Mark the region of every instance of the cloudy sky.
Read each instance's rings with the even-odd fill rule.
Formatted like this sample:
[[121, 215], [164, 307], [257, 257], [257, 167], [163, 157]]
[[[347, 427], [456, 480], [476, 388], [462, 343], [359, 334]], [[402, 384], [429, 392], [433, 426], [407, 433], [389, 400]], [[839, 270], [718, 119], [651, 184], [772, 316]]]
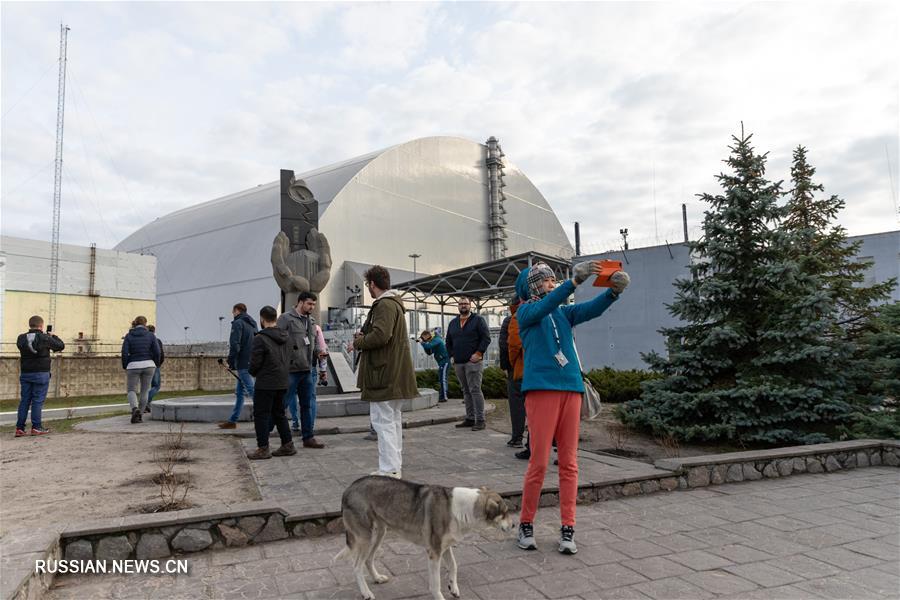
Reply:
[[45, 240], [50, 234], [60, 20], [70, 26], [61, 240], [110, 247], [142, 225], [174, 210], [276, 179], [280, 167], [302, 171], [429, 134], [457, 135], [480, 141], [492, 135], [546, 196], [572, 238], [572, 222], [581, 220], [586, 250], [599, 252], [615, 245], [621, 227], [628, 227], [633, 246], [681, 239], [680, 205], [687, 202], [691, 231], [696, 235], [704, 206], [694, 195], [714, 191], [730, 139], [744, 123], [759, 150], [770, 151], [769, 176], [786, 180], [792, 147], [806, 145], [821, 182], [848, 202], [840, 221], [853, 235], [897, 229], [900, 61], [897, 51], [900, 15], [896, 4], [872, 2], [554, 3], [1, 3], [2, 28], [2, 233]]

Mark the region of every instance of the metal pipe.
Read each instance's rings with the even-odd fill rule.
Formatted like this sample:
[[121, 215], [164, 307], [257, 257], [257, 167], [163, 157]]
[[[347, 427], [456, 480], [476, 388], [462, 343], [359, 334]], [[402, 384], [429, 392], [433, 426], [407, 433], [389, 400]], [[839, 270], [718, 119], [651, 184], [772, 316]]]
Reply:
[[689, 243], [688, 230], [687, 219], [686, 204], [682, 203], [682, 213], [683, 227], [684, 243]]
[[574, 222], [575, 240], [575, 255], [580, 257], [581, 253], [580, 232], [580, 226], [579, 222]]

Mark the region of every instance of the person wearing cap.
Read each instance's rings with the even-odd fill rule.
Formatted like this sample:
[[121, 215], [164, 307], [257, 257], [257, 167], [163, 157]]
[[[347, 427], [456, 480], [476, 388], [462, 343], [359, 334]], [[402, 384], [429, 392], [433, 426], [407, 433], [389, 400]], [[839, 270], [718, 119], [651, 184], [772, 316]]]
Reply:
[[434, 334], [429, 330], [424, 330], [420, 335], [418, 340], [427, 354], [433, 356], [436, 361], [438, 366], [439, 384], [439, 402], [446, 402], [448, 398], [448, 375], [450, 363], [450, 358], [445, 343], [439, 334]]
[[559, 467], [559, 499], [561, 522], [559, 552], [570, 555], [577, 552], [574, 536], [578, 475], [577, 455], [581, 405], [584, 388], [580, 364], [574, 345], [573, 326], [598, 317], [617, 299], [631, 281], [624, 271], [615, 272], [610, 279], [611, 288], [588, 302], [561, 306], [573, 293], [576, 287], [601, 271], [599, 261], [585, 261], [573, 267], [573, 277], [557, 287], [553, 270], [543, 262], [521, 272], [516, 281], [516, 290], [522, 302], [516, 313], [524, 354], [524, 374], [522, 384], [525, 401], [531, 453], [523, 484], [522, 503], [517, 545], [524, 550], [536, 549], [533, 526], [554, 437], [557, 443]]

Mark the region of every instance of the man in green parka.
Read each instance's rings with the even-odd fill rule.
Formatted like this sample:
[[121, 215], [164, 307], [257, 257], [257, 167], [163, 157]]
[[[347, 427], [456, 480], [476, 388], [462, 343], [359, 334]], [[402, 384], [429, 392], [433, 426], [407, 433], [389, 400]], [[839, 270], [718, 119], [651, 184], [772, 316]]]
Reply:
[[374, 474], [400, 478], [402, 470], [402, 430], [401, 409], [403, 400], [417, 397], [418, 393], [404, 316], [405, 310], [400, 292], [390, 289], [390, 275], [384, 267], [375, 265], [364, 273], [366, 287], [375, 300], [360, 333], [356, 334], [348, 350], [361, 352], [357, 375], [362, 400], [370, 402], [370, 420], [378, 436], [379, 468]]

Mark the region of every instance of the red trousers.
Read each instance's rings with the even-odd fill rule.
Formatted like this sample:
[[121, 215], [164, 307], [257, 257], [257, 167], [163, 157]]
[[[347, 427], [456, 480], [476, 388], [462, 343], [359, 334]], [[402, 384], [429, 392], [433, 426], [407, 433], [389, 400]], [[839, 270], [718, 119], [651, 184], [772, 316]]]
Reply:
[[528, 391], [525, 399], [531, 454], [524, 480], [520, 522], [531, 523], [536, 513], [544, 480], [550, 457], [552, 441], [556, 438], [559, 466], [559, 502], [562, 525], [575, 525], [575, 520], [578, 478], [577, 454], [582, 394], [577, 392], [551, 391]]

